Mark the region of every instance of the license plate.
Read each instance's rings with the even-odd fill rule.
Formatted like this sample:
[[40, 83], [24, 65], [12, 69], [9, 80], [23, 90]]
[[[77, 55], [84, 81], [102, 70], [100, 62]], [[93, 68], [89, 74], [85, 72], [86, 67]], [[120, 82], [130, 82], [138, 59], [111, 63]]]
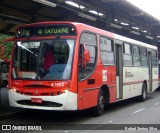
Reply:
[[36, 103], [42, 103], [42, 98], [31, 98], [31, 102]]

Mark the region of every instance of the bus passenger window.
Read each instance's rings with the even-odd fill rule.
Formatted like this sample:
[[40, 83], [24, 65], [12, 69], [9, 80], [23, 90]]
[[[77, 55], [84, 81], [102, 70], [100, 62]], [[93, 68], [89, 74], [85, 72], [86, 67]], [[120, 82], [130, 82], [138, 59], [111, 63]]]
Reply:
[[152, 53], [152, 67], [157, 67], [158, 66], [157, 53], [157, 52], [153, 50]]
[[140, 54], [139, 47], [137, 46], [133, 46], [133, 65], [136, 66], [141, 66], [140, 58]]
[[123, 51], [124, 55], [123, 56], [124, 62], [124, 66], [132, 66], [133, 64], [132, 54], [131, 49], [131, 45], [127, 43], [124, 43], [123, 47]]
[[105, 37], [100, 37], [100, 53], [103, 66], [104, 65], [114, 65], [114, 50], [112, 40], [109, 39]]
[[147, 53], [147, 48], [145, 48], [141, 47], [140, 50], [141, 63], [142, 67], [147, 67], [148, 66]]

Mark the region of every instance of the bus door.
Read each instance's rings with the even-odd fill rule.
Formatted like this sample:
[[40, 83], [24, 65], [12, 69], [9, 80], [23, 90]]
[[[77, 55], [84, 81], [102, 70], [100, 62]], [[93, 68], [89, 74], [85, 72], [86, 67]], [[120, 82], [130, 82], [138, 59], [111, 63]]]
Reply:
[[116, 91], [117, 97], [115, 98], [120, 99], [124, 98], [122, 97], [123, 95], [123, 64], [122, 60], [123, 62], [122, 57], [122, 44], [124, 44], [120, 41], [115, 41], [115, 53], [116, 57], [115, 55], [116, 59]]
[[[96, 47], [94, 45], [86, 44], [82, 44], [80, 45], [79, 54], [78, 71], [78, 105], [79, 109], [84, 109], [89, 108], [95, 106], [96, 106], [97, 102], [97, 98], [96, 97], [98, 93], [99, 89], [99, 87], [96, 87], [96, 78], [97, 80], [96, 74], [93, 74], [92, 75], [93, 72], [95, 67], [96, 61]], [[89, 58], [88, 60], [87, 62], [87, 58]]]
[[149, 83], [148, 81], [149, 85], [148, 84], [149, 87], [149, 91], [152, 91], [152, 56], [151, 52], [148, 52], [148, 67], [149, 79]]

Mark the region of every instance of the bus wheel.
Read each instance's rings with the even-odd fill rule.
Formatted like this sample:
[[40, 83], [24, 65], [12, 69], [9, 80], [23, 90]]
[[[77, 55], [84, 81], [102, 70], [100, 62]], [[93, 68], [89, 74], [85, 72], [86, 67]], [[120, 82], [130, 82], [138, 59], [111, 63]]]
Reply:
[[104, 110], [105, 102], [103, 90], [101, 89], [99, 92], [97, 102], [97, 106], [93, 108], [93, 113], [95, 116], [99, 116], [103, 114]]
[[139, 101], [144, 102], [146, 99], [147, 92], [147, 88], [146, 83], [143, 83], [142, 89], [142, 93], [139, 97]]

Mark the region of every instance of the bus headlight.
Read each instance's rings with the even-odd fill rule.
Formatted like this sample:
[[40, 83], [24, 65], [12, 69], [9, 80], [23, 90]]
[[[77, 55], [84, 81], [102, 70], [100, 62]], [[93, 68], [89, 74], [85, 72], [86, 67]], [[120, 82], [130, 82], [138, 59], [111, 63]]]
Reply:
[[17, 92], [17, 89], [14, 87], [11, 89], [15, 92]]
[[68, 93], [69, 92], [66, 88], [64, 91], [64, 93]]

